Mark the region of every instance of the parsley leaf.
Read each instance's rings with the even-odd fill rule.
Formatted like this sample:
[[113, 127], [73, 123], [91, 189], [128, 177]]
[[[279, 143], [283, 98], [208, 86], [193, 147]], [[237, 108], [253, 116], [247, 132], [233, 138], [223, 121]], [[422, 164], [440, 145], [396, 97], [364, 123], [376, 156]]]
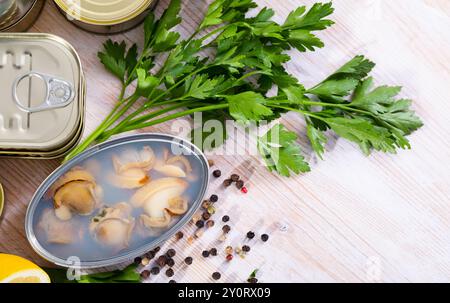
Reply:
[[325, 151], [324, 144], [326, 144], [328, 140], [324, 133], [320, 130], [315, 127], [311, 123], [307, 123], [307, 135], [310, 141], [312, 147], [315, 152], [320, 159], [323, 159], [323, 155]]
[[282, 124], [277, 124], [265, 134], [258, 138], [258, 149], [267, 166], [270, 171], [277, 171], [280, 175], [288, 177], [293, 173], [297, 174], [310, 171], [310, 168], [301, 153], [301, 149], [299, 145], [295, 143], [297, 136], [294, 132], [287, 131]]
[[126, 77], [130, 77], [129, 73], [133, 70], [137, 63], [137, 45], [135, 44], [127, 51], [125, 42], [117, 43], [109, 39], [103, 44], [104, 48], [104, 52], [99, 52], [98, 56], [106, 68], [120, 80], [124, 84]]
[[252, 121], [257, 122], [273, 114], [272, 110], [264, 105], [266, 101], [264, 97], [260, 94], [253, 92], [249, 91], [235, 95], [230, 95], [225, 97], [229, 105], [229, 110], [232, 117], [237, 121], [246, 124]]

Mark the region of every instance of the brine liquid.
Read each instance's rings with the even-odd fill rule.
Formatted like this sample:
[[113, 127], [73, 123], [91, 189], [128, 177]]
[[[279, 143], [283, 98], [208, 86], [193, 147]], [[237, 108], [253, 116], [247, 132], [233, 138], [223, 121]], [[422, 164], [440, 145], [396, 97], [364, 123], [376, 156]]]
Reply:
[[[33, 218], [33, 228], [37, 239], [43, 248], [56, 257], [66, 260], [70, 257], [77, 257], [83, 262], [94, 262], [121, 256], [148, 245], [162, 237], [178, 222], [187, 214], [195, 201], [201, 200], [202, 180], [205, 173], [200, 157], [183, 147], [183, 154], [189, 161], [192, 167], [192, 172], [185, 180], [190, 184], [182, 196], [188, 198], [189, 209], [184, 215], [172, 217], [172, 222], [169, 227], [160, 229], [153, 229], [148, 233], [138, 232], [139, 217], [143, 212], [143, 208], [133, 208], [132, 215], [135, 220], [135, 226], [130, 239], [128, 247], [120, 250], [113, 247], [108, 247], [96, 241], [89, 231], [89, 225], [92, 219], [101, 208], [97, 209], [89, 216], [82, 216], [74, 214], [71, 220], [75, 221], [81, 232], [81, 239], [69, 244], [58, 244], [48, 243], [45, 231], [37, 226], [46, 208], [53, 210], [53, 198], [42, 197], [37, 206]], [[106, 149], [74, 165], [89, 169], [89, 165], [96, 165], [101, 172], [95, 175], [97, 184], [103, 188], [102, 206], [112, 206], [121, 202], [128, 202], [135, 192], [139, 189], [123, 189], [115, 187], [108, 182], [106, 175], [114, 172], [112, 161], [112, 155], [120, 155], [123, 151], [131, 149], [142, 150], [145, 145], [153, 149], [157, 159], [163, 159], [164, 149], [169, 150], [169, 155], [173, 154], [171, 149], [175, 144], [164, 141], [149, 141], [144, 143], [140, 142], [133, 142]], [[152, 180], [167, 177], [151, 169], [148, 173]], [[142, 226], [139, 230], [146, 228]], [[178, 150], [180, 145], [177, 145]]]

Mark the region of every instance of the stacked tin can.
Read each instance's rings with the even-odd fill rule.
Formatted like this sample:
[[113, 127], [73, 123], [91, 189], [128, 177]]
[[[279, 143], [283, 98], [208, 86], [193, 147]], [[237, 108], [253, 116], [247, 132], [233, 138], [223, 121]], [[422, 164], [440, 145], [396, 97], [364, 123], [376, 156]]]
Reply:
[[45, 2], [44, 0], [0, 0], [0, 31], [18, 32], [23, 31], [29, 28], [33, 23], [38, 16]]

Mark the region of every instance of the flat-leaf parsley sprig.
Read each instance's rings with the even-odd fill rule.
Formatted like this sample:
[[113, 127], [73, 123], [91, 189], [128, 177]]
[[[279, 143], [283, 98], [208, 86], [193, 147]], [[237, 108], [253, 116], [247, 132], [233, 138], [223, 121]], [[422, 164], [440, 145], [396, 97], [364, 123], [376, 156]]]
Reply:
[[[411, 100], [396, 98], [400, 91], [399, 87], [382, 86], [373, 88], [373, 80], [369, 75], [375, 64], [361, 56], [356, 56], [330, 76], [312, 88], [306, 88], [283, 67], [292, 59], [287, 52], [293, 48], [301, 52], [312, 51], [325, 45], [315, 34], [333, 25], [333, 21], [327, 18], [333, 13], [332, 3], [317, 3], [309, 8], [302, 6], [291, 12], [283, 24], [273, 21], [274, 11], [267, 7], [260, 9], [254, 17], [248, 17], [248, 12], [259, 7], [253, 0], [216, 0], [211, 3], [203, 19], [189, 38], [183, 39], [174, 28], [183, 21], [180, 16], [181, 0], [173, 0], [159, 19], [151, 12], [145, 20], [143, 49], [139, 52], [136, 43], [128, 48], [125, 42], [106, 41], [103, 50], [98, 55], [103, 64], [123, 85], [114, 108], [100, 125], [77, 147], [67, 156], [66, 160], [82, 152], [94, 142], [102, 142], [117, 134], [152, 126], [171, 120], [201, 112], [209, 120], [225, 121], [231, 119], [243, 124], [271, 121], [288, 112], [296, 112], [304, 117], [307, 127], [307, 136], [315, 153], [322, 158], [327, 140], [326, 132], [332, 129], [337, 135], [358, 144], [366, 155], [373, 150], [393, 153], [399, 148], [411, 148], [406, 136], [421, 127], [422, 123], [410, 108]], [[269, 132], [258, 139], [258, 149], [269, 169], [285, 176], [309, 171], [310, 167], [304, 158], [295, 133], [288, 130], [281, 124], [276, 124]], [[154, 62], [163, 57], [163, 64], [157, 69]], [[274, 87], [276, 92], [275, 96], [268, 94]], [[133, 93], [127, 94], [129, 87], [134, 87]]]

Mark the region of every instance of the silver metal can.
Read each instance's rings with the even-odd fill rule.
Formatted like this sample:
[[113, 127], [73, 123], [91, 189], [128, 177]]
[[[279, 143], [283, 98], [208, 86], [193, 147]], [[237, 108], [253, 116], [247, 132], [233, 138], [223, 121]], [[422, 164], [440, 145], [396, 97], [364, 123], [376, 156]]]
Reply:
[[52, 158], [61, 157], [77, 144], [81, 136], [84, 124], [85, 106], [85, 81], [80, 59], [72, 46], [64, 40], [56, 36], [47, 34], [15, 33], [1, 33], [0, 38], [0, 88], [2, 92], [6, 92], [0, 103], [0, 156], [9, 156], [31, 158]]
[[0, 31], [19, 32], [27, 30], [34, 22], [45, 4], [45, 0], [0, 0]]
[[[25, 229], [28, 240], [35, 251], [46, 260], [63, 267], [78, 266], [82, 268], [96, 268], [116, 265], [131, 261], [161, 245], [189, 222], [200, 207], [208, 187], [209, 179], [209, 166], [206, 157], [195, 145], [182, 139], [166, 134], [146, 133], [118, 138], [93, 147], [75, 157], [54, 171], [38, 188], [28, 207], [25, 220]], [[190, 173], [185, 176], [174, 176], [160, 175], [161, 171], [154, 167], [146, 172], [149, 182], [137, 188], [118, 188], [108, 183], [110, 172], [117, 169], [114, 156], [121, 152], [128, 153], [127, 159], [129, 159], [129, 150], [142, 150], [146, 147], [152, 148], [153, 160], [160, 159], [161, 155], [167, 156], [169, 152], [166, 148], [170, 146], [172, 158], [184, 158], [191, 167]], [[80, 169], [92, 175], [89, 182], [94, 182], [96, 186], [93, 190], [103, 192], [101, 200], [104, 204], [89, 214], [73, 213], [73, 216], [61, 218], [57, 213], [58, 197], [62, 185], [85, 180], [82, 174], [68, 178], [71, 173], [80, 171]], [[170, 186], [166, 182], [184, 182], [190, 185], [185, 187], [183, 192], [175, 193], [185, 197], [186, 205], [183, 213], [173, 213], [172, 222], [166, 227], [150, 228], [146, 225], [142, 225], [142, 214], [147, 214], [147, 204], [140, 206], [133, 204], [135, 197], [143, 197], [142, 192], [148, 190], [152, 193], [144, 197], [159, 205], [167, 196], [168, 191], [174, 194]], [[127, 239], [127, 245], [118, 250], [116, 246], [109, 248], [110, 243], [99, 242], [99, 234], [93, 234], [92, 224], [103, 219], [111, 219], [109, 210], [119, 204], [126, 204], [133, 209], [124, 217], [119, 217], [126, 222], [133, 222], [131, 229], [127, 229], [126, 235], [135, 234], [137, 238]], [[71, 224], [79, 229], [72, 230], [68, 241], [63, 242], [60, 234], [56, 235], [56, 239], [50, 239], [50, 231], [61, 232], [69, 227], [65, 224]], [[57, 227], [50, 228], [48, 223], [56, 218]], [[115, 229], [113, 235], [122, 234]], [[110, 234], [102, 229], [102, 235]], [[77, 191], [77, 197], [83, 193]], [[51, 218], [46, 215], [51, 212]], [[132, 161], [132, 165], [137, 165]]]

